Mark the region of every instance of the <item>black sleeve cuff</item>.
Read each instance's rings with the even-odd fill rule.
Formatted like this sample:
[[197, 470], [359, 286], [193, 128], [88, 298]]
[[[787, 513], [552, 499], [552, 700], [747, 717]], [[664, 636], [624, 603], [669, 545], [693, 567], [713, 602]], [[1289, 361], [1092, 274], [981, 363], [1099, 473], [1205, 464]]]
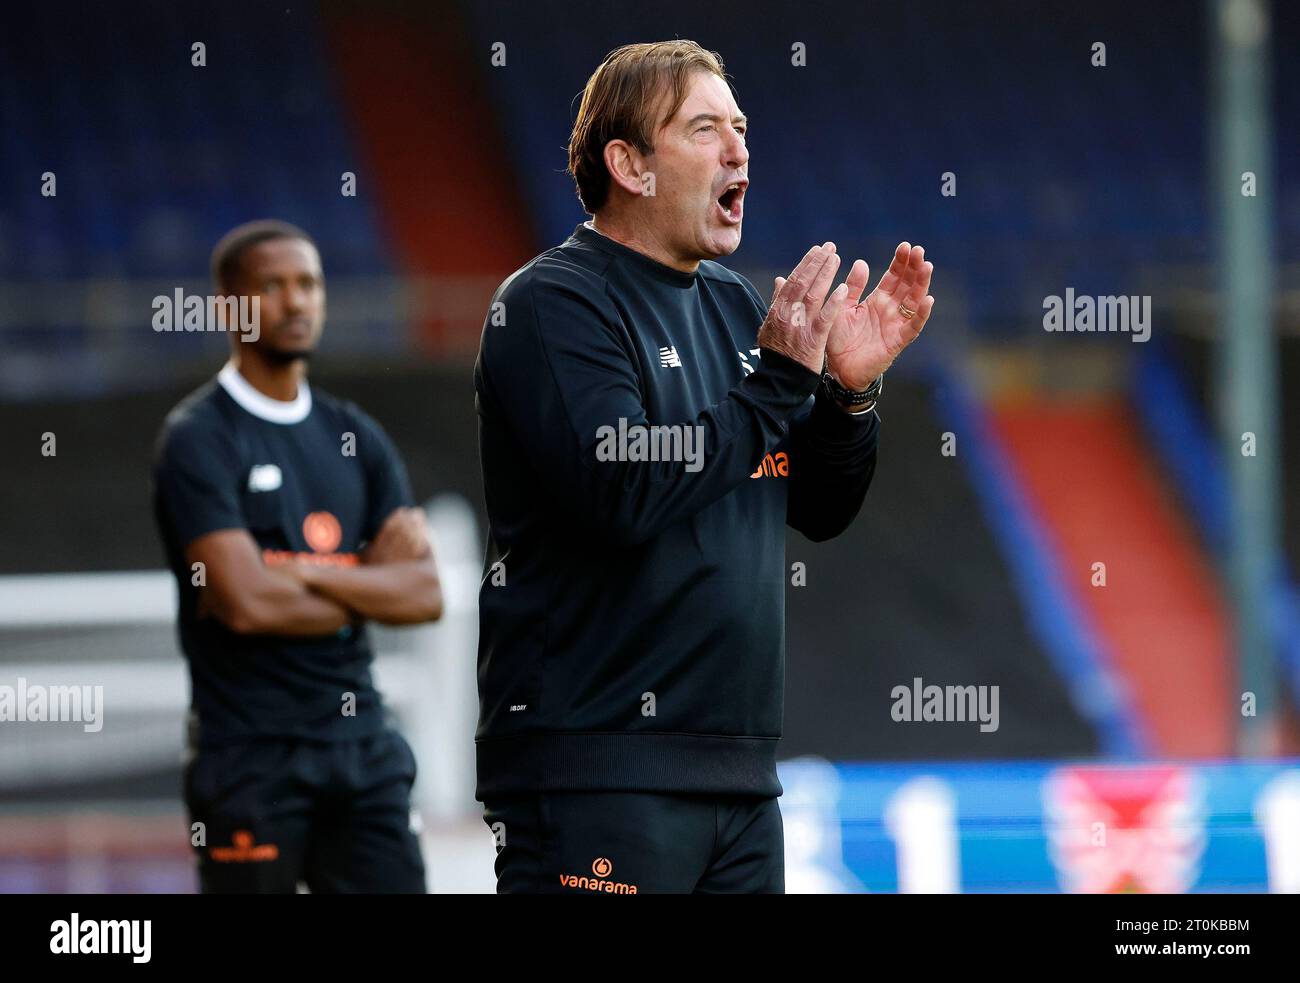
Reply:
[[809, 369], [800, 363], [778, 351], [764, 347], [760, 349], [760, 370], [777, 379], [792, 392], [800, 392], [805, 399], [820, 387], [821, 373]]

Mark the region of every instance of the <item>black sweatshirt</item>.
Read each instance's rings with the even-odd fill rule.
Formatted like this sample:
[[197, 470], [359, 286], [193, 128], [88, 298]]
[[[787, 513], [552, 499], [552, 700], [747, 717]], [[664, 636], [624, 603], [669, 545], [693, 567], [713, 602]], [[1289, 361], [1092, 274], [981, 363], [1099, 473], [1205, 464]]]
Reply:
[[[479, 799], [533, 790], [613, 790], [780, 795], [774, 760], [783, 717], [785, 564], [784, 525], [817, 542], [839, 535], [857, 515], [875, 469], [878, 415], [848, 416], [821, 392], [818, 373], [756, 342], [767, 307], [748, 280], [708, 260], [690, 274], [669, 268], [583, 225], [566, 242], [531, 261], [501, 284], [486, 319], [475, 373], [480, 449], [490, 534], [480, 601], [479, 681], [480, 719], [476, 737]], [[646, 460], [624, 436], [654, 426], [679, 425], [679, 460]], [[692, 457], [687, 427], [703, 436], [703, 457]], [[609, 460], [616, 443], [625, 459]]]

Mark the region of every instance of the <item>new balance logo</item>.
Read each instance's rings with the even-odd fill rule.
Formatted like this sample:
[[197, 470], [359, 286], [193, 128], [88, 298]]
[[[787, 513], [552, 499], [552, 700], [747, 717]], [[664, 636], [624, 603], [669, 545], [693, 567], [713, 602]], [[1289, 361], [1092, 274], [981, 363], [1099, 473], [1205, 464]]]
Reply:
[[682, 363], [675, 346], [666, 346], [659, 349], [661, 363], [661, 367], [681, 367]]

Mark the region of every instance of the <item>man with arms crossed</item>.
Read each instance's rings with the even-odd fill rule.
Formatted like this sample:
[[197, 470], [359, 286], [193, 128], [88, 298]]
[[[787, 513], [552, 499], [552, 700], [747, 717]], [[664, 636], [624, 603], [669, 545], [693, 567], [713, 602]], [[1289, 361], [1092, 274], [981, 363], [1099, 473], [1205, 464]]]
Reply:
[[[746, 119], [737, 107], [717, 56], [686, 40], [623, 47], [607, 57], [586, 87], [568, 152], [579, 196], [592, 220], [504, 281], [485, 325], [475, 376], [490, 543], [480, 601], [478, 793], [498, 846], [496, 872], [501, 893], [783, 892], [783, 844], [775, 753], [783, 719], [785, 524], [817, 542], [838, 536], [856, 516], [874, 472], [879, 419], [874, 411], [883, 373], [920, 331], [934, 306], [923, 248], [901, 243], [877, 288], [862, 300], [870, 270], [858, 259], [841, 285], [830, 290], [841, 261], [832, 242], [812, 247], [765, 305], [750, 282], [712, 261], [738, 248], [747, 180]], [[611, 456], [609, 434], [670, 425], [701, 438], [703, 455], [685, 464], [632, 450]]]
[[159, 440], [155, 470], [155, 515], [180, 592], [179, 633], [193, 683], [186, 789], [203, 892], [294, 892], [301, 880], [314, 892], [424, 892], [425, 877], [418, 839], [411, 830], [410, 795], [416, 764], [409, 745], [385, 720], [385, 710], [371, 680], [372, 653], [363, 622], [411, 624], [440, 618], [443, 598], [422, 511], [414, 507], [405, 468], [386, 433], [358, 407], [307, 386], [306, 364], [324, 328], [325, 288], [319, 255], [308, 234], [284, 222], [248, 222], [226, 235], [213, 251], [213, 277], [220, 296], [258, 298], [261, 315], [256, 331], [231, 332], [231, 359], [218, 375], [170, 412]]

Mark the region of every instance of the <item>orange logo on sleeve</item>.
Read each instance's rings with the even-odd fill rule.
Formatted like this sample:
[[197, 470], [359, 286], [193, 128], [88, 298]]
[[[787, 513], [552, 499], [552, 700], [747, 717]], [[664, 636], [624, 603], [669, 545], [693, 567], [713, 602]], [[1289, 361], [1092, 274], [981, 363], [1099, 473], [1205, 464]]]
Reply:
[[316, 511], [307, 515], [303, 523], [303, 535], [308, 545], [317, 553], [332, 553], [339, 547], [342, 537], [340, 522], [329, 511]]
[[788, 455], [784, 451], [774, 454], [766, 454], [758, 467], [750, 476], [753, 479], [765, 477], [786, 477], [789, 473], [789, 462]]

